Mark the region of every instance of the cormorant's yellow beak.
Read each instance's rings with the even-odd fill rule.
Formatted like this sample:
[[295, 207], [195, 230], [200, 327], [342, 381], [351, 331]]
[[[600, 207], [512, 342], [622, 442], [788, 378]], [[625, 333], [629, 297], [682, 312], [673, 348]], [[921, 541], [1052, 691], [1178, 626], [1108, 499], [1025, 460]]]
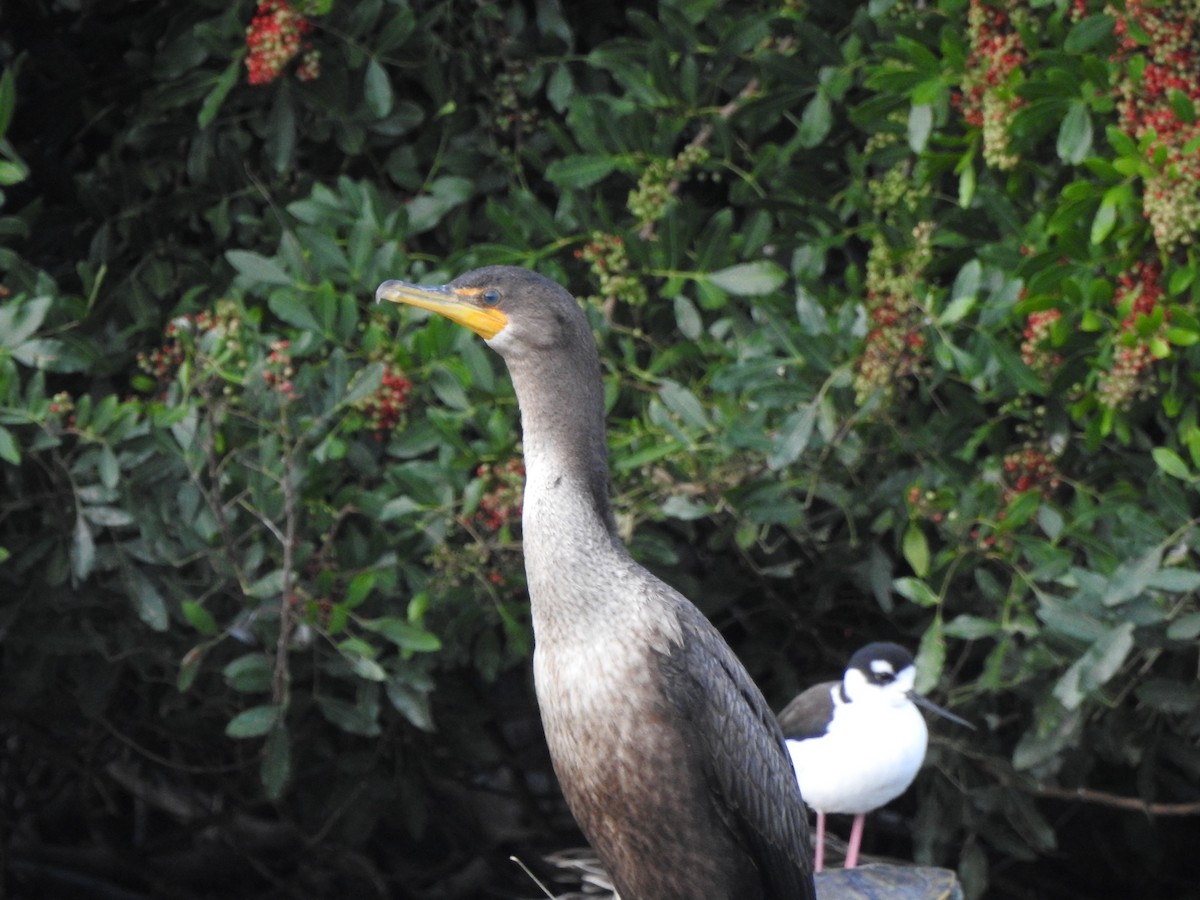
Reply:
[[495, 336], [508, 324], [508, 317], [499, 309], [481, 304], [480, 296], [483, 292], [479, 289], [456, 289], [449, 286], [423, 286], [396, 280], [389, 280], [380, 285], [376, 292], [376, 303], [384, 300], [410, 305], [429, 310], [466, 327], [487, 340]]

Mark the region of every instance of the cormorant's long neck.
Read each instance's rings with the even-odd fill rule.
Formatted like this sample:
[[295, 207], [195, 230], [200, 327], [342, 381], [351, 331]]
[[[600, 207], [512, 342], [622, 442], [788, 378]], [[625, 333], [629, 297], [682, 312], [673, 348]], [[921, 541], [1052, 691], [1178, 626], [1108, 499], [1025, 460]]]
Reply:
[[555, 500], [565, 500], [564, 492], [575, 494], [594, 515], [596, 524], [615, 534], [610, 502], [603, 392], [596, 352], [581, 354], [555, 350], [509, 366], [520, 408], [527, 480], [537, 482], [534, 489], [546, 486]]
[[[617, 535], [610, 502], [602, 384], [594, 346], [557, 349], [507, 361], [521, 411], [526, 478], [522, 518], [526, 566], [537, 628], [539, 618], [548, 622], [549, 606], [573, 607], [609, 579], [615, 560], [628, 557]], [[593, 606], [598, 598], [590, 597], [586, 605]]]

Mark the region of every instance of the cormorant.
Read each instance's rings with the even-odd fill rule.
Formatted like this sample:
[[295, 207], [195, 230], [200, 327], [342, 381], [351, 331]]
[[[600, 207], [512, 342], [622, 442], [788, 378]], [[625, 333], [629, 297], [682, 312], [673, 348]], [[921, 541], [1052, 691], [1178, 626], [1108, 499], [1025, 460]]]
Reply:
[[762, 695], [719, 633], [690, 601], [635, 562], [619, 538], [610, 505], [604, 406], [599, 357], [587, 317], [571, 294], [551, 280], [521, 267], [492, 266], [465, 273], [445, 286], [430, 287], [389, 280], [378, 288], [376, 298], [425, 308], [470, 328], [502, 356], [514, 383], [522, 425], [526, 479], [522, 517], [524, 552], [535, 640], [534, 671], [536, 692], [552, 761], [569, 808], [608, 871], [622, 900], [809, 900], [815, 897], [807, 819], [781, 729]]

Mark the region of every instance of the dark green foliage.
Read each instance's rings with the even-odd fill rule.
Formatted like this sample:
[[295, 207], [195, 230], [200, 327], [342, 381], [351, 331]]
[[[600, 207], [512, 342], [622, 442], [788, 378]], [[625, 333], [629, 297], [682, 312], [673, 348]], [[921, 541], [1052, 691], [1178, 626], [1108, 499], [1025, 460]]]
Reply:
[[[340, 0], [295, 5], [312, 22], [303, 53], [268, 84], [247, 84], [248, 2], [89, 4], [11, 0], [0, 51], [0, 611], [6, 871], [10, 886], [58, 884], [48, 849], [105, 848], [81, 876], [156, 895], [402, 896], [453, 881], [462, 895], [534, 893], [505, 860], [572, 843], [548, 776], [528, 683], [531, 642], [519, 550], [519, 437], [515, 402], [498, 358], [462, 328], [370, 302], [387, 277], [443, 281], [482, 263], [531, 265], [571, 286], [588, 306], [605, 362], [616, 511], [635, 553], [713, 617], [777, 708], [872, 639], [919, 646], [920, 686], [982, 726], [976, 736], [937, 727], [930, 768], [898, 808], [916, 812], [911, 833], [877, 849], [958, 868], [970, 896], [1168, 896], [1194, 884], [1171, 853], [1194, 843], [1200, 730], [1197, 532], [1200, 194], [1194, 78], [1154, 93], [1162, 34], [1199, 16], [1194, 3], [1168, 17], [1092, 4], [666, 2], [618, 5]], [[320, 52], [317, 78], [298, 79], [310, 51]], [[1094, 845], [1131, 847], [1095, 862]]]

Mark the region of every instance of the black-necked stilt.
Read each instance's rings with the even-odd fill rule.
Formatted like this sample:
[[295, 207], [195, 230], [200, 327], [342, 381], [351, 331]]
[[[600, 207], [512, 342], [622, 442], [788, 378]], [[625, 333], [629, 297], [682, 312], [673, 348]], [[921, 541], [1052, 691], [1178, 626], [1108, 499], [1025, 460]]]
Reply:
[[802, 692], [779, 715], [803, 798], [817, 813], [814, 871], [823, 870], [825, 818], [827, 813], [855, 815], [844, 866], [851, 869], [857, 864], [865, 815], [903, 793], [913, 781], [927, 752], [928, 730], [917, 704], [969, 728], [975, 727], [914, 692], [915, 671], [913, 655], [897, 644], [880, 642], [864, 646], [851, 657], [842, 681], [821, 683]]

